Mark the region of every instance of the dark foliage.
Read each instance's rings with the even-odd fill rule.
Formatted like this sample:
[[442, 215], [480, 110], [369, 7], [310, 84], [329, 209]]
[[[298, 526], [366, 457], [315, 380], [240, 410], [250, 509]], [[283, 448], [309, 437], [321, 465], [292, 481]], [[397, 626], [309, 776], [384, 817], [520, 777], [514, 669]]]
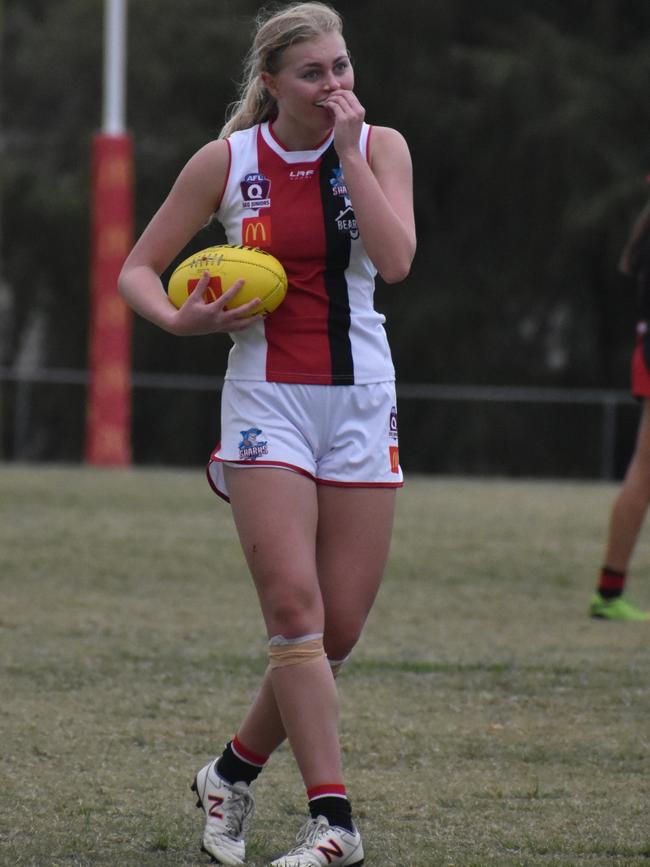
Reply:
[[[650, 7], [644, 0], [581, 2], [496, 0], [486, 5], [478, 0], [417, 0], [398, 6], [385, 0], [341, 0], [347, 39], [357, 71], [357, 90], [371, 122], [398, 127], [406, 136], [413, 153], [419, 248], [412, 275], [403, 285], [378, 287], [377, 304], [385, 313], [401, 381], [625, 387], [636, 301], [615, 266], [632, 218], [647, 198], [650, 56]], [[90, 143], [101, 122], [102, 0], [8, 0], [5, 5], [3, 98], [3, 239], [4, 323], [0, 328], [0, 364], [9, 365], [29, 350], [42, 366], [84, 368], [87, 359], [89, 172]], [[261, 4], [247, 0], [184, 0], [138, 0], [129, 6], [128, 124], [136, 144], [136, 224], [139, 232], [165, 195], [185, 160], [220, 129], [226, 106], [234, 97], [253, 17]], [[141, 371], [223, 373], [228, 344], [226, 339], [177, 340], [138, 320], [135, 327], [134, 366]], [[69, 456], [44, 432], [35, 432], [35, 454]], [[203, 425], [205, 409], [188, 401], [182, 416]], [[194, 249], [222, 240], [212, 227], [195, 238]], [[164, 439], [174, 439], [173, 424], [164, 424]], [[139, 407], [135, 415], [146, 428], [146, 412]], [[154, 417], [158, 398], [146, 398]], [[135, 448], [147, 460], [146, 446]]]

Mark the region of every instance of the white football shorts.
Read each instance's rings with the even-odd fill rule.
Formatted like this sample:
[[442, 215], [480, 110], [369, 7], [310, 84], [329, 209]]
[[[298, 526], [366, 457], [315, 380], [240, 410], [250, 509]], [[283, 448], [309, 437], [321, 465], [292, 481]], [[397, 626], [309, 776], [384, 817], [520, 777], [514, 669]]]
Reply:
[[223, 464], [241, 467], [279, 467], [306, 475], [318, 483], [340, 486], [385, 487], [396, 488], [404, 485], [399, 460], [395, 384], [391, 382], [341, 386], [225, 380], [221, 403], [221, 441], [211, 456], [207, 471], [209, 481], [214, 491], [227, 500], [228, 494], [224, 479]]

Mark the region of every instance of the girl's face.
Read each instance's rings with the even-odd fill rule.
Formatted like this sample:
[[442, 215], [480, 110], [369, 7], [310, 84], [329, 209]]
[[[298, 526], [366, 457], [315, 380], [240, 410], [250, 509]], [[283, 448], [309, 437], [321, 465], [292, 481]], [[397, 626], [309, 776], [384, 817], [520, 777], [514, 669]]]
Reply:
[[281, 58], [279, 71], [274, 75], [262, 73], [263, 82], [278, 104], [278, 120], [286, 121], [291, 120], [310, 127], [327, 129], [332, 126], [333, 116], [330, 110], [325, 108], [321, 104], [331, 92], [339, 89], [352, 90], [354, 85], [354, 75], [343, 37], [338, 33], [332, 32], [311, 40], [298, 43], [286, 49]]

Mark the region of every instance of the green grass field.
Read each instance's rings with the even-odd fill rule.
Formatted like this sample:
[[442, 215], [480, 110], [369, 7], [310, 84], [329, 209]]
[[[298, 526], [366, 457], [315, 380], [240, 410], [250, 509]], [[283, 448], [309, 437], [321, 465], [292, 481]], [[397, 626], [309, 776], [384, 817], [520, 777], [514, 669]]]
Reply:
[[[650, 864], [650, 729], [649, 624], [610, 624], [587, 619], [586, 608], [603, 552], [605, 526], [615, 485], [590, 483], [416, 478], [400, 493], [395, 538], [386, 580], [352, 662], [340, 680], [343, 745], [348, 784], [365, 841], [367, 867], [499, 867]], [[265, 633], [226, 505], [212, 495], [200, 471], [119, 471], [4, 465], [0, 470], [0, 780], [0, 865], [155, 867], [209, 864], [198, 848], [203, 821], [188, 788], [194, 773], [232, 735], [265, 667]], [[290, 752], [283, 747], [256, 784], [258, 811], [249, 846], [250, 867], [262, 867], [289, 846], [305, 814], [304, 792]], [[643, 539], [634, 561], [630, 592], [636, 601], [650, 608], [650, 545]]]

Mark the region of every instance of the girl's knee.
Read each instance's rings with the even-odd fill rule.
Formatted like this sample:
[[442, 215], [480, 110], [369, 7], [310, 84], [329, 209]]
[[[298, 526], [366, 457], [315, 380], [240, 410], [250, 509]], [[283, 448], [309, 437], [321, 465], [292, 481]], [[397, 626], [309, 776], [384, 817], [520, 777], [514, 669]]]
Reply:
[[322, 632], [323, 628], [322, 604], [318, 593], [311, 587], [286, 582], [274, 592], [267, 593], [262, 603], [263, 611], [269, 635], [281, 635], [288, 639], [316, 632]]

